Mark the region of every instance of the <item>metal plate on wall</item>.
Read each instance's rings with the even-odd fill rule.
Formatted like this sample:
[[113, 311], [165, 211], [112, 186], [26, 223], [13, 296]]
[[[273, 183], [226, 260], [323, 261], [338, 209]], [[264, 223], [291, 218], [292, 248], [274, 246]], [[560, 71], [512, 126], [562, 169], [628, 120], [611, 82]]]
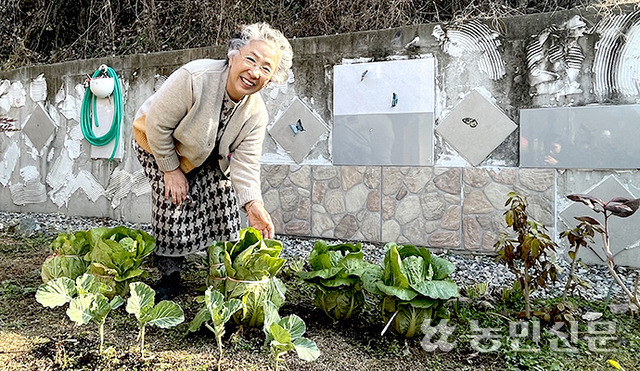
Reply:
[[433, 165], [433, 113], [406, 113], [402, 114], [339, 115], [334, 116], [333, 143], [333, 164], [338, 165], [396, 165], [429, 166]]
[[296, 97], [287, 109], [277, 120], [269, 132], [277, 144], [281, 146], [296, 163], [301, 163], [322, 136], [327, 135], [329, 130], [321, 119], [316, 116], [300, 99]]
[[474, 90], [461, 101], [442, 121], [436, 128], [436, 132], [473, 166], [479, 165], [494, 150], [516, 129], [517, 125], [498, 108], [480, 93]]
[[520, 166], [527, 167], [576, 168], [581, 169], [633, 169], [640, 168], [640, 144], [637, 137], [638, 127], [640, 120], [640, 105], [618, 105], [616, 106], [599, 106], [527, 109], [520, 111]]
[[[112, 96], [108, 98], [96, 98], [96, 107], [99, 126], [96, 127], [94, 123], [91, 124], [94, 136], [99, 137], [106, 135], [110, 131], [113, 124], [114, 110], [114, 100]], [[103, 146], [99, 146], [91, 145], [91, 159], [104, 158], [108, 159], [112, 156], [116, 142], [116, 137], [112, 141]], [[122, 159], [123, 155], [123, 145], [122, 134], [123, 128], [122, 125], [118, 134], [118, 147], [115, 152], [114, 157], [116, 159]]]

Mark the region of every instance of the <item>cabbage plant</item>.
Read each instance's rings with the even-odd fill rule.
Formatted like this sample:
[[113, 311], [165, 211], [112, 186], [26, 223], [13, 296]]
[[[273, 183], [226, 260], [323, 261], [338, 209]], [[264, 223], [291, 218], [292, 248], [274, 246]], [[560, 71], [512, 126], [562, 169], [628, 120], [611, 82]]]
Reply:
[[74, 233], [61, 233], [52, 241], [51, 245], [52, 255], [48, 256], [42, 266], [41, 271], [41, 276], [44, 283], [57, 278], [66, 277], [73, 280], [85, 273], [87, 269], [88, 263], [84, 260], [84, 256], [90, 251], [90, 245], [85, 231], [78, 231]]
[[278, 309], [270, 302], [264, 303], [265, 313], [265, 319], [263, 329], [265, 333], [265, 344], [270, 346], [274, 359], [274, 369], [278, 370], [280, 362], [284, 361], [284, 357], [289, 351], [294, 350], [300, 359], [310, 362], [315, 360], [319, 357], [320, 353], [315, 342], [303, 336], [306, 331], [306, 326], [303, 320], [295, 314], [282, 318], [278, 315]]
[[259, 231], [250, 227], [240, 231], [239, 240], [235, 242], [221, 242], [215, 243], [208, 248], [209, 273], [206, 284], [222, 292], [226, 299], [240, 299], [243, 307], [233, 318], [235, 322], [251, 327], [261, 327], [264, 321], [264, 314], [263, 303], [270, 300], [278, 309], [285, 303], [285, 285], [275, 276], [285, 263], [285, 259], [279, 257], [282, 250], [282, 242], [275, 240], [263, 239]]
[[369, 289], [383, 295], [382, 306], [383, 316], [389, 319], [385, 330], [390, 326], [396, 332], [408, 338], [414, 337], [420, 333], [422, 323], [425, 319], [448, 318], [444, 304], [448, 299], [460, 296], [456, 283], [446, 278], [455, 270], [454, 265], [445, 259], [432, 256], [427, 248], [408, 245], [398, 245], [392, 242], [384, 246], [387, 250], [382, 266], [383, 270], [382, 275]]
[[153, 325], [162, 328], [169, 328], [178, 325], [184, 321], [184, 313], [181, 307], [172, 301], [165, 300], [155, 305], [155, 291], [143, 282], [134, 282], [129, 284], [131, 295], [127, 301], [126, 310], [129, 313], [135, 315], [138, 321], [139, 327], [138, 339], [140, 348], [141, 355], [144, 355], [144, 342], [145, 330], [147, 325]]
[[130, 229], [122, 226], [111, 229], [102, 227], [91, 229], [87, 233], [91, 246], [91, 250], [84, 258], [90, 263], [86, 272], [93, 274], [102, 282], [112, 288], [112, 294], [125, 295], [129, 288], [128, 284], [134, 280], [145, 277], [148, 273], [140, 267], [145, 259], [152, 253], [156, 246], [155, 239], [144, 231]]
[[204, 300], [205, 306], [198, 313], [189, 326], [189, 331], [197, 331], [203, 324], [214, 333], [218, 347], [219, 355], [218, 370], [220, 370], [221, 362], [223, 353], [222, 348], [222, 338], [225, 332], [225, 325], [231, 318], [234, 313], [241, 309], [242, 305], [241, 301], [237, 299], [232, 299], [225, 301], [223, 295], [219, 292], [214, 290], [210, 287], [205, 291]]
[[363, 277], [368, 274], [379, 274], [380, 267], [363, 261], [363, 255], [361, 244], [342, 243], [330, 245], [323, 241], [317, 241], [314, 246], [309, 256], [309, 262], [312, 270], [307, 272], [299, 272], [298, 276], [316, 289], [315, 294], [315, 303], [317, 307], [323, 310], [326, 315], [335, 321], [344, 320], [349, 318], [364, 307], [365, 298], [363, 290]]
[[101, 354], [103, 350], [104, 338], [104, 325], [106, 318], [111, 311], [124, 303], [120, 296], [116, 296], [110, 300], [103, 294], [109, 290], [108, 286], [97, 281], [93, 275], [84, 274], [74, 280], [66, 277], [62, 277], [49, 281], [39, 287], [36, 293], [36, 300], [44, 306], [52, 308], [70, 303], [66, 313], [70, 319], [80, 326], [94, 321], [98, 326], [100, 342], [99, 349]]

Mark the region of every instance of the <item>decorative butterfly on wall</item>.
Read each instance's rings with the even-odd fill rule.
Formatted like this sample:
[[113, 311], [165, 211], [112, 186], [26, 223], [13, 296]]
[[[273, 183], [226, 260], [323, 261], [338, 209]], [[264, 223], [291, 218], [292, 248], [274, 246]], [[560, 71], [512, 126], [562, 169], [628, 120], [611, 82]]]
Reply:
[[293, 124], [289, 125], [294, 134], [295, 135], [296, 135], [300, 132], [305, 131], [304, 127], [303, 127], [300, 119], [298, 119], [295, 125]]
[[462, 122], [472, 128], [476, 128], [478, 126], [478, 122], [475, 118], [469, 117], [464, 117], [463, 119], [462, 117]]
[[362, 73], [361, 77], [361, 80], [360, 81], [362, 82], [367, 74], [368, 72], [368, 70], [366, 70]]

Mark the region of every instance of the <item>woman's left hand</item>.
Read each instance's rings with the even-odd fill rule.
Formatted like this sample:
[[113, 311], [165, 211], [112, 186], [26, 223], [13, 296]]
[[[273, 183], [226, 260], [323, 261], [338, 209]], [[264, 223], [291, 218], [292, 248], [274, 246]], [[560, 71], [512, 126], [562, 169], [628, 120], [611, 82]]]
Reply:
[[271, 218], [269, 214], [264, 207], [264, 205], [259, 201], [250, 201], [245, 207], [249, 221], [250, 225], [261, 232], [263, 238], [270, 239], [274, 238], [275, 234], [275, 229]]

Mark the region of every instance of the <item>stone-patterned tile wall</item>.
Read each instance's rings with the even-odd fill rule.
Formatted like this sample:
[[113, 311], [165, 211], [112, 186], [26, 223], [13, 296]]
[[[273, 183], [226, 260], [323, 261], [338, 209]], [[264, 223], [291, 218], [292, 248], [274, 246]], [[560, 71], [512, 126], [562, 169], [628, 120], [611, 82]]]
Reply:
[[381, 205], [380, 187], [381, 181], [381, 168], [364, 166], [314, 166], [312, 170], [313, 183], [312, 194], [312, 234], [319, 237], [373, 241], [381, 241], [380, 215]]
[[408, 243], [424, 246], [448, 248], [460, 248], [461, 177], [461, 170], [457, 168], [434, 168], [384, 167], [382, 171], [382, 240], [386, 242]]
[[292, 235], [305, 236], [311, 235], [311, 166], [267, 165], [262, 167], [262, 191], [266, 209], [271, 215], [277, 233]]
[[555, 237], [554, 223], [556, 190], [555, 169], [407, 167], [264, 165], [262, 175], [262, 188], [266, 208], [271, 213], [278, 234], [379, 242], [393, 242], [445, 249], [462, 249], [491, 252], [500, 234], [506, 231], [504, 219], [505, 203], [509, 192], [515, 191], [527, 198], [529, 211], [532, 217], [547, 226], [550, 236]]
[[465, 168], [463, 173], [464, 195], [462, 223], [463, 227], [463, 247], [470, 250], [477, 250], [494, 251], [494, 245], [500, 234], [506, 231], [506, 224], [504, 220], [505, 203], [509, 192], [514, 191], [526, 197], [528, 204], [527, 209], [532, 217], [547, 227], [549, 236], [554, 238], [555, 170], [505, 168], [497, 169]]

